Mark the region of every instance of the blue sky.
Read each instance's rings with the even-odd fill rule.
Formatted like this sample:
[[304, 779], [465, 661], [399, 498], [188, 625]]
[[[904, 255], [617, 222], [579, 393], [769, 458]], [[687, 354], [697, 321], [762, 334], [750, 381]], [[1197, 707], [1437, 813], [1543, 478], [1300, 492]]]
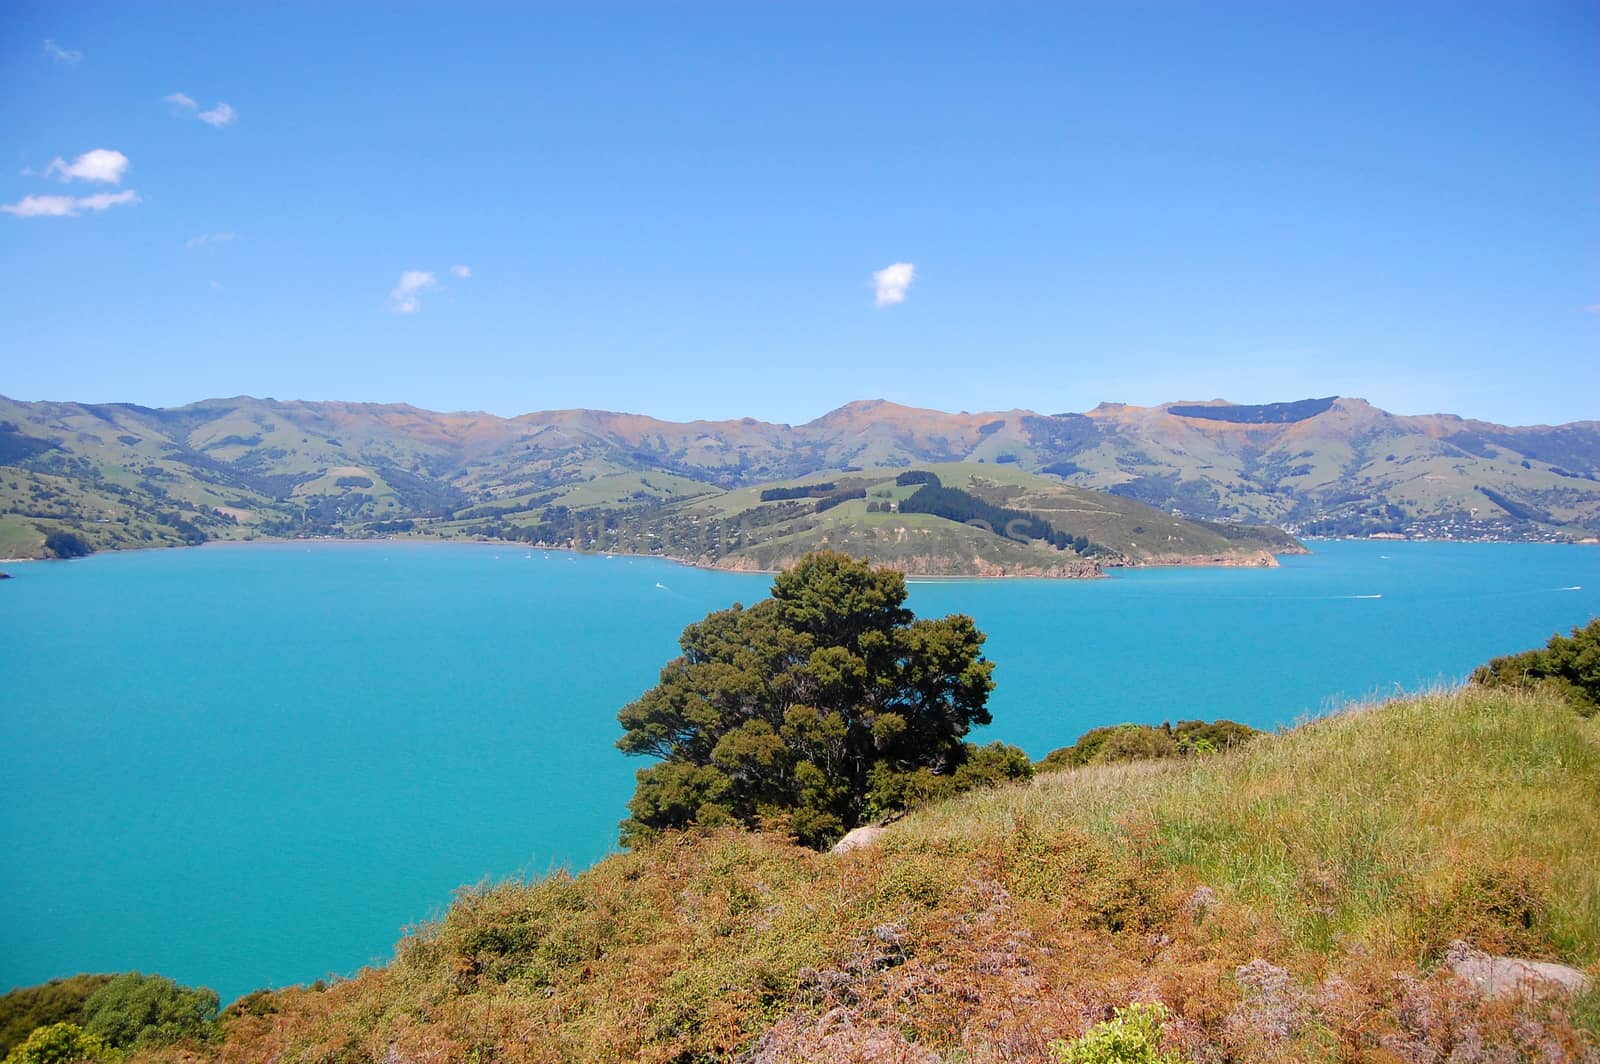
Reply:
[[1600, 6], [1524, 1], [1503, 4], [801, 3], [691, 4], [7, 4], [0, 17], [0, 395], [170, 405], [227, 394], [390, 401], [506, 414], [579, 405], [681, 418], [750, 416], [801, 423], [851, 399], [879, 397], [945, 409], [1083, 410], [1102, 400], [1142, 403], [1223, 397], [1246, 403], [1344, 393], [1405, 413], [1446, 411], [1517, 424], [1600, 417]]

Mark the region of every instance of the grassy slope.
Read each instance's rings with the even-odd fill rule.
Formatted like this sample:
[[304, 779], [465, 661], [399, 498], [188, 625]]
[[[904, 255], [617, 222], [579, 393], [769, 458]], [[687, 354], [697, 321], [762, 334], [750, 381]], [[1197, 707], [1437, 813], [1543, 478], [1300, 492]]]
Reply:
[[[705, 520], [738, 521], [743, 514], [761, 511], [760, 492], [767, 487], [832, 482], [840, 489], [866, 488], [869, 499], [847, 502], [818, 516], [809, 512], [785, 522], [756, 529], [746, 543], [720, 560], [722, 564], [747, 564], [767, 570], [780, 568], [813, 549], [842, 549], [875, 562], [926, 575], [1071, 575], [1092, 569], [1081, 557], [1036, 543], [1020, 543], [930, 515], [867, 512], [868, 501], [903, 500], [917, 489], [894, 484], [901, 469], [809, 476], [780, 484], [738, 489], [697, 500], [684, 510]], [[1180, 519], [1135, 501], [1066, 485], [1055, 478], [1029, 473], [1014, 464], [919, 463], [912, 468], [935, 472], [947, 486], [964, 489], [994, 504], [1034, 513], [1115, 553], [1109, 560], [1141, 564], [1190, 560], [1263, 561], [1266, 551], [1300, 551], [1294, 539], [1275, 530], [1243, 527], [1225, 529]]]
[[[276, 535], [369, 535], [368, 525], [400, 518], [422, 521], [419, 534], [494, 535], [505, 530], [481, 517], [484, 507], [511, 529], [540, 524], [550, 505], [590, 511], [637, 511], [655, 506], [669, 519], [679, 501], [815, 471], [814, 479], [850, 478], [841, 466], [866, 466], [871, 472], [951, 463], [951, 476], [987, 479], [997, 492], [1020, 491], [1018, 503], [1142, 561], [1234, 555], [1241, 548], [1277, 550], [1269, 536], [1243, 542], [1082, 490], [1116, 488], [1186, 515], [1298, 522], [1324, 531], [1408, 527], [1431, 533], [1518, 536], [1540, 533], [1515, 521], [1479, 487], [1499, 492], [1514, 507], [1574, 534], [1600, 528], [1600, 486], [1592, 425], [1510, 430], [1450, 418], [1397, 418], [1354, 400], [1340, 400], [1328, 413], [1291, 425], [1249, 426], [1168, 415], [1162, 408], [1098, 410], [1092, 417], [1042, 418], [1019, 411], [958, 415], [865, 402], [857, 403], [797, 429], [748, 421], [674, 425], [642, 417], [576, 410], [505, 419], [471, 413], [432, 413], [398, 405], [280, 402], [239, 397], [160, 411], [119, 405], [20, 403], [0, 397], [0, 438], [13, 425], [30, 447], [35, 440], [57, 445], [52, 451], [13, 458], [21, 467], [0, 467], [0, 515], [26, 516], [37, 528], [78, 530], [100, 549], [181, 542], [184, 521], [213, 538]], [[971, 564], [972, 546], [961, 533], [941, 536], [936, 557], [967, 556], [968, 571], [1036, 569], [1035, 559], [1007, 557]], [[1070, 460], [1080, 471], [1070, 483], [1025, 472]], [[850, 532], [868, 550], [884, 548], [882, 523]], [[673, 557], [698, 557], [676, 530]], [[537, 500], [525, 513], [506, 509], [520, 500]], [[807, 528], [786, 529], [798, 549]], [[755, 494], [733, 491], [728, 506]]]
[[[308, 1061], [731, 1059], [759, 1045], [761, 1061], [1041, 1059], [1049, 1039], [1074, 1036], [1126, 1001], [1160, 999], [1176, 1014], [1167, 1041], [1193, 1058], [1246, 1060], [1441, 1060], [1459, 1046], [1571, 1060], [1598, 1053], [1595, 995], [1572, 1006], [1476, 1003], [1432, 967], [1451, 938], [1600, 968], [1600, 865], [1591, 859], [1600, 829], [1600, 725], [1547, 698], [1468, 689], [1353, 712], [1196, 763], [1085, 768], [930, 808], [894, 826], [880, 848], [837, 858], [796, 849], [770, 837], [735, 832], [674, 838], [645, 852], [612, 857], [579, 876], [466, 890], [442, 920], [400, 943], [394, 963], [323, 990], [289, 990], [246, 1000], [202, 1059]], [[1234, 972], [1256, 957], [1288, 970], [1283, 987], [1249, 990]], [[1195, 905], [1197, 883], [1216, 891], [1210, 903]]]

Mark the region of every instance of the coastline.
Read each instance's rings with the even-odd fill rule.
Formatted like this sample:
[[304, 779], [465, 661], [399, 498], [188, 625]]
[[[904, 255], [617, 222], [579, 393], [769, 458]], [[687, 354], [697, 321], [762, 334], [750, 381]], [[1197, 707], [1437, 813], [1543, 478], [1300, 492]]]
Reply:
[[[1061, 581], [1109, 579], [1116, 570], [1157, 569], [1278, 568], [1280, 557], [1313, 555], [1312, 543], [1410, 543], [1527, 546], [1598, 546], [1600, 541], [1593, 538], [1555, 542], [1512, 540], [1476, 540], [1411, 537], [1391, 540], [1375, 537], [1297, 536], [1301, 548], [1281, 551], [1260, 550], [1239, 555], [1156, 556], [1148, 560], [1115, 564], [1100, 564], [1098, 573], [1073, 575], [1045, 572], [997, 573], [936, 573], [896, 569], [912, 582], [975, 582], [1037, 580]], [[564, 546], [535, 545], [517, 541], [412, 535], [359, 538], [334, 536], [295, 538], [259, 536], [237, 539], [211, 539], [199, 544], [154, 544], [96, 551], [86, 557], [174, 550], [314, 544], [350, 547], [379, 546], [462, 546], [664, 561], [678, 566], [712, 572], [774, 576], [782, 570], [734, 564], [711, 563], [661, 554], [647, 554], [625, 551], [593, 551]], [[12, 557], [0, 559], [0, 566], [82, 560], [70, 559]]]
[[[324, 536], [303, 538], [257, 537], [246, 539], [212, 539], [199, 544], [171, 544], [118, 548], [95, 552], [85, 557], [190, 549], [211, 550], [244, 547], [280, 547], [311, 544], [355, 548], [385, 546], [462, 546], [660, 561], [702, 571], [749, 575], [777, 576], [782, 570], [702, 562], [663, 554], [643, 554], [625, 551], [593, 551], [561, 546], [543, 546], [507, 540], [450, 538], [427, 536], [396, 536], [361, 538]], [[919, 572], [897, 569], [911, 582], [976, 582], [1036, 580], [1061, 581], [1110, 579], [1113, 570], [1152, 568], [1276, 568], [1276, 558], [1263, 550], [1269, 562], [1253, 555], [1234, 560], [1213, 556], [1196, 556], [1191, 560], [1162, 560], [1098, 566], [1093, 574], [1065, 575], [1046, 572], [992, 573], [953, 573]], [[0, 559], [0, 563], [44, 563], [82, 559], [20, 558]], [[1303, 550], [1284, 552], [1297, 555], [1311, 552]]]

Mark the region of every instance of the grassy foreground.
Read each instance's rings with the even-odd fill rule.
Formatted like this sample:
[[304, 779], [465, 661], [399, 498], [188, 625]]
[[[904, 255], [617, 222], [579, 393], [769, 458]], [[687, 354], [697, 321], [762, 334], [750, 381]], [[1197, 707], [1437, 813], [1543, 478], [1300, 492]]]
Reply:
[[230, 1008], [214, 1043], [134, 1055], [133, 1059], [308, 1062], [577, 1061], [971, 1061], [1048, 1059], [1051, 1039], [1074, 1038], [1134, 1000], [1165, 1005], [1164, 1045], [1188, 1060], [1600, 1060], [1600, 999], [1480, 1002], [1436, 966], [1447, 942], [1462, 937], [1485, 949], [1600, 968], [1600, 723], [1545, 695], [1466, 688], [1349, 712], [1214, 757], [1081, 768], [935, 806], [895, 824], [878, 847], [841, 856], [817, 854], [769, 836], [734, 831], [675, 836], [579, 874], [465, 890], [442, 919], [401, 941], [392, 964], [329, 986], [253, 994]]

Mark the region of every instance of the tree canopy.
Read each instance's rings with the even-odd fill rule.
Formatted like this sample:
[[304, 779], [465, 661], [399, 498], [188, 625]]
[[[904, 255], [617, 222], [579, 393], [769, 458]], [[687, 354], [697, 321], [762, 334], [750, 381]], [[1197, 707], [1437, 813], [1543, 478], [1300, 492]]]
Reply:
[[683, 654], [663, 667], [659, 684], [620, 711], [622, 751], [661, 759], [640, 771], [622, 841], [630, 846], [666, 828], [732, 823], [786, 827], [801, 843], [820, 847], [872, 816], [900, 807], [910, 795], [930, 792], [930, 781], [956, 779], [958, 770], [972, 762], [963, 782], [1029, 775], [1026, 758], [997, 749], [982, 756], [963, 739], [972, 725], [988, 724], [992, 666], [981, 653], [985, 637], [965, 614], [917, 620], [907, 608], [904, 576], [832, 551], [810, 554], [775, 579], [771, 596], [746, 609], [736, 604], [686, 627], [679, 642]]

